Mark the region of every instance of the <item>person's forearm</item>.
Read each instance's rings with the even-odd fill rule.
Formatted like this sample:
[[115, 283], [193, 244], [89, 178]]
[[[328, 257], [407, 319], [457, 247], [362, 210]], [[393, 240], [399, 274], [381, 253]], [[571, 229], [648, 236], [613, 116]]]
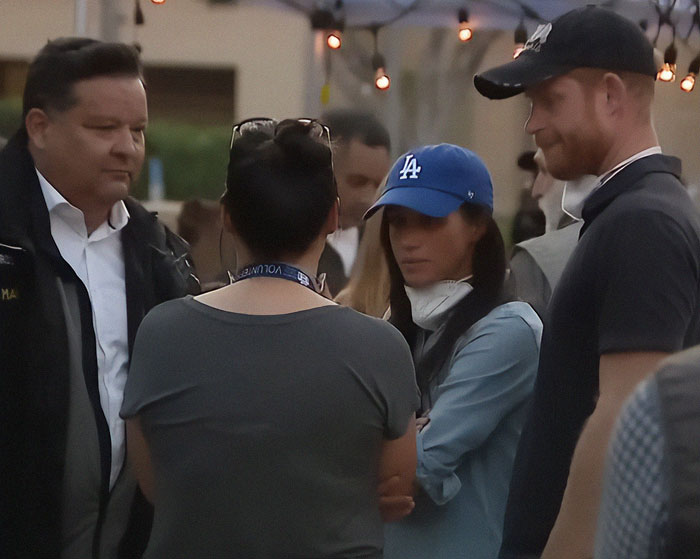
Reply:
[[600, 394], [595, 410], [584, 427], [575, 449], [570, 469], [569, 476], [560, 511], [541, 559], [586, 559], [593, 556], [596, 525], [601, 498], [606, 452], [617, 418], [625, 401], [637, 385], [652, 372], [666, 354], [661, 352], [637, 352], [602, 355], [599, 366], [599, 380]]

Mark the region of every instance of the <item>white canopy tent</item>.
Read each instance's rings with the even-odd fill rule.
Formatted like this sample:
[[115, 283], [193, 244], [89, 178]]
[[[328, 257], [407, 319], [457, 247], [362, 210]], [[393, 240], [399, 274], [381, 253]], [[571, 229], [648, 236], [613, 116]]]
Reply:
[[[467, 8], [470, 22], [479, 29], [513, 29], [523, 20], [531, 23], [551, 20], [571, 9], [594, 3], [607, 7], [633, 20], [645, 19], [653, 26], [658, 19], [658, 8], [663, 12], [672, 7], [672, 20], [684, 29], [692, 23], [692, 16], [698, 5], [697, 0], [611, 0], [593, 3], [589, 0], [341, 0], [264, 0], [269, 4], [275, 4], [281, 7], [310, 13], [315, 9], [324, 9], [340, 15], [349, 27], [358, 27], [387, 24], [416, 25], [432, 27], [448, 27], [456, 24], [458, 10]], [[237, 0], [241, 4], [250, 0]]]

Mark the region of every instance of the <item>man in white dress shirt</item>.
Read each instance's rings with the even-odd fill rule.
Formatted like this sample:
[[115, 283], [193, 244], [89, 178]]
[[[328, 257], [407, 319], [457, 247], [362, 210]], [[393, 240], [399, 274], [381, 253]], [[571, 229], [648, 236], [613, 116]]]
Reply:
[[148, 537], [151, 513], [138, 494], [127, 464], [124, 422], [119, 416], [134, 335], [142, 317], [156, 304], [198, 289], [188, 261], [186, 243], [165, 228], [158, 220], [127, 195], [145, 160], [144, 133], [148, 119], [146, 96], [138, 53], [127, 45], [80, 38], [49, 41], [30, 65], [24, 95], [23, 126], [0, 154], [0, 397], [1, 401], [0, 549], [5, 557], [110, 558], [136, 556]]
[[334, 171], [336, 178], [340, 203], [339, 229], [328, 237], [326, 246], [319, 263], [319, 273], [326, 273], [326, 282], [332, 295], [335, 296], [347, 284], [357, 255], [362, 232], [362, 217], [376, 199], [378, 188], [388, 172], [391, 165], [390, 152], [390, 137], [388, 131], [373, 114], [359, 110], [347, 109], [336, 109], [323, 114], [321, 119], [330, 129], [334, 147]]

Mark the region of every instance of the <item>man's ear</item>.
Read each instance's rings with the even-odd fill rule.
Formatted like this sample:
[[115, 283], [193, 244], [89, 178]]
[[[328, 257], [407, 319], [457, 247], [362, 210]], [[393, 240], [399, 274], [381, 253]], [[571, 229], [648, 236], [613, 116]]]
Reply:
[[44, 149], [46, 144], [46, 132], [50, 123], [48, 115], [41, 109], [37, 108], [30, 109], [25, 118], [25, 126], [31, 143], [38, 149]]
[[606, 112], [610, 115], [619, 115], [621, 110], [625, 107], [628, 93], [626, 84], [624, 82], [618, 74], [611, 72], [606, 72], [603, 77], [603, 82], [606, 94]]

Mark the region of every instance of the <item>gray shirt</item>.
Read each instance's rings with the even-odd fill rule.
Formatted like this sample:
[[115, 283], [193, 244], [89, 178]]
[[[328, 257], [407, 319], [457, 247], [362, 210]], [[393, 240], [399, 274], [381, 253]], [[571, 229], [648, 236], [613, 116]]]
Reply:
[[342, 307], [328, 306], [282, 315], [245, 315], [213, 309], [189, 297], [160, 305], [147, 316], [139, 329], [122, 410], [123, 417], [139, 416], [150, 449], [155, 476], [155, 519], [146, 557], [243, 557], [247, 558], [316, 557], [381, 557], [383, 528], [377, 505], [377, 472], [382, 440], [400, 437], [418, 404], [411, 354], [401, 335], [391, 325]]
[[544, 316], [552, 293], [557, 284], [565, 266], [577, 243], [582, 224], [580, 220], [562, 228], [522, 242], [514, 247], [510, 263], [511, 281], [518, 298], [530, 304], [542, 319]]

